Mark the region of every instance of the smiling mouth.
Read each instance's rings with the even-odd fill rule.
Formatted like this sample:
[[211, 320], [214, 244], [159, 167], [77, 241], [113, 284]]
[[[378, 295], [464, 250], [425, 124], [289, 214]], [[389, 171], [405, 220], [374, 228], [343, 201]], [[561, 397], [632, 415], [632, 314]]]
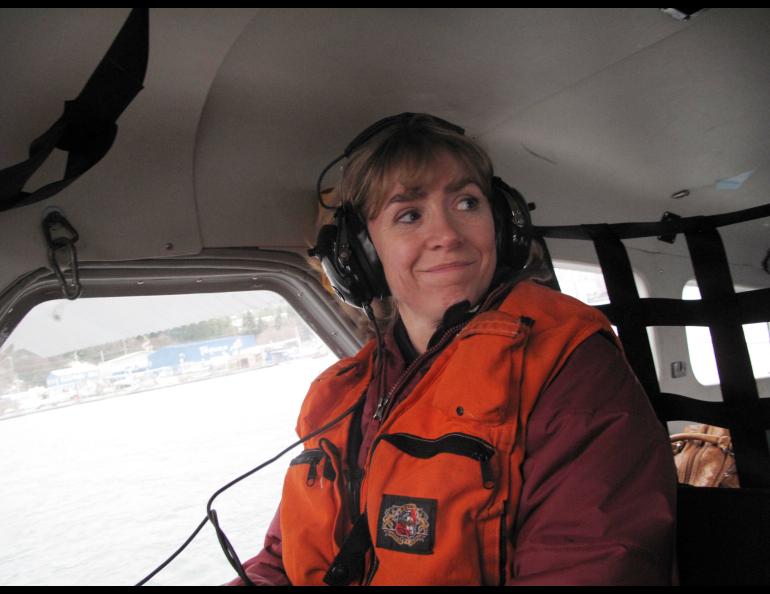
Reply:
[[450, 271], [463, 268], [469, 266], [473, 262], [452, 262], [445, 264], [435, 266], [425, 270], [425, 272], [441, 272]]

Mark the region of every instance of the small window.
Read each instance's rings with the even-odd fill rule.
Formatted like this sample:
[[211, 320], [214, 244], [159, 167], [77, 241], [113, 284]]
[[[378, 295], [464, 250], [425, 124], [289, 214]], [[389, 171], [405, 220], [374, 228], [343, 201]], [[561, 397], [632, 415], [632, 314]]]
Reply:
[[[3, 549], [0, 559], [0, 583], [11, 585], [133, 585], [178, 549], [205, 516], [207, 499], [221, 486], [275, 455], [297, 439], [294, 429], [301, 402], [312, 379], [337, 359], [280, 295], [258, 292], [51, 301], [31, 310], [0, 351], [0, 470], [4, 479], [0, 502]], [[279, 502], [288, 455], [224, 494], [215, 503], [221, 524], [243, 560], [256, 553]], [[210, 526], [205, 527], [194, 543], [150, 583], [155, 584], [220, 584], [234, 577]]]
[[[694, 374], [699, 383], [706, 386], [716, 385], [720, 383], [709, 327], [686, 326], [686, 334], [691, 366]], [[742, 325], [747, 345], [755, 379], [760, 379], [770, 377], [770, 323], [765, 322]], [[700, 291], [695, 280], [687, 282], [682, 293], [682, 299], [689, 300], [695, 300], [700, 299]], [[735, 292], [745, 292], [753, 289], [749, 287], [736, 285]]]
[[[597, 306], [611, 303], [600, 266], [559, 260], [553, 260], [554, 268], [561, 292], [576, 298], [589, 305]], [[660, 371], [655, 344], [655, 330], [651, 327], [647, 327], [646, 331], [652, 354], [656, 372], [660, 378]], [[638, 275], [634, 272], [634, 280], [641, 299], [649, 295], [646, 285]], [[618, 326], [612, 325], [613, 331], [618, 334]]]
[[602, 305], [610, 303], [604, 279], [600, 267], [555, 260], [554, 269], [562, 292], [578, 299], [589, 305]]

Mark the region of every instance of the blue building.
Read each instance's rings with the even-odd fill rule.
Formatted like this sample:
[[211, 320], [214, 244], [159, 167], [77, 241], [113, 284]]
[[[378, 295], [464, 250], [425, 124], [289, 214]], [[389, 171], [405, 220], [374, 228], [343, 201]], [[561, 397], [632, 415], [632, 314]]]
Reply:
[[168, 367], [175, 368], [183, 364], [205, 362], [216, 357], [237, 355], [241, 350], [256, 346], [256, 339], [254, 335], [242, 335], [163, 347], [149, 354], [149, 370], [157, 370]]

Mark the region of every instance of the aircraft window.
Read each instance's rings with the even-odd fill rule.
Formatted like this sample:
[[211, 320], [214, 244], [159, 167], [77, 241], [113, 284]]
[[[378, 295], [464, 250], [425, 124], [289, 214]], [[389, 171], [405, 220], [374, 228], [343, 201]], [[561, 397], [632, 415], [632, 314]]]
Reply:
[[[610, 301], [601, 268], [597, 265], [578, 263], [554, 259], [553, 264], [561, 292], [576, 298], [589, 305], [595, 306], [609, 304]], [[646, 285], [639, 275], [634, 272], [634, 279], [641, 298], [649, 295]], [[617, 328], [613, 326], [616, 332]]]
[[[278, 453], [296, 440], [294, 429], [300, 404], [312, 379], [337, 359], [280, 295], [263, 291], [231, 293], [50, 301], [40, 305], [29, 313], [0, 349], [0, 447], [2, 551], [0, 558], [0, 583], [7, 585], [134, 585], [176, 550], [205, 516], [207, 500], [218, 488]], [[215, 505], [223, 528], [238, 551], [251, 552], [258, 548], [277, 507], [290, 454], [217, 498]], [[149, 583], [156, 584], [220, 584], [236, 576], [221, 552], [213, 529], [208, 524], [190, 547]]]
[[[598, 306], [610, 303], [603, 275], [599, 266], [554, 259], [553, 264], [561, 292], [576, 298], [589, 305]], [[651, 347], [654, 365], [660, 378], [660, 370], [657, 352], [655, 348], [655, 331], [654, 327], [647, 327], [647, 334]], [[646, 285], [640, 276], [634, 273], [634, 278], [640, 298], [648, 297], [649, 293]], [[616, 326], [612, 325], [613, 330], [617, 335], [618, 331]]]
[[[691, 366], [696, 379], [701, 384], [707, 386], [716, 385], [720, 383], [715, 356], [712, 344], [710, 331], [708, 327], [696, 326], [686, 326], [686, 334]], [[770, 323], [766, 322], [744, 324], [743, 328], [755, 379], [770, 378]], [[687, 283], [683, 289], [682, 298], [686, 300], [693, 300], [700, 299], [700, 292], [696, 281], [692, 280]], [[754, 289], [750, 287], [736, 285], [735, 289], [738, 293]]]
[[589, 305], [601, 305], [610, 303], [604, 279], [599, 266], [579, 264], [558, 260], [554, 260], [554, 270], [562, 292], [578, 299]]

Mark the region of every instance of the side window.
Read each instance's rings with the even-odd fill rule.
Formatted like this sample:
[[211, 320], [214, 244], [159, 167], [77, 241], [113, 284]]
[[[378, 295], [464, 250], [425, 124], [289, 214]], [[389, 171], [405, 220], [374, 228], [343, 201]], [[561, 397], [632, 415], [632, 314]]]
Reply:
[[[258, 292], [51, 301], [41, 304], [29, 313], [0, 349], [0, 471], [3, 477], [0, 505], [3, 550], [0, 556], [0, 583], [11, 585], [133, 585], [178, 549], [206, 515], [206, 502], [218, 488], [270, 458], [297, 440], [294, 429], [299, 408], [311, 380], [337, 359], [280, 295]], [[214, 505], [222, 526], [243, 560], [258, 550], [279, 502], [283, 476], [291, 453], [219, 497]], [[150, 583], [155, 584], [221, 584], [236, 576], [222, 554], [212, 528], [207, 525], [195, 542]]]
[[[596, 306], [610, 303], [603, 275], [600, 266], [559, 260], [553, 260], [554, 270], [562, 292], [578, 299], [589, 305]], [[655, 347], [655, 328], [647, 327], [647, 334], [651, 347], [656, 372], [660, 375], [660, 369], [657, 351]], [[646, 285], [640, 276], [634, 273], [634, 278], [640, 297], [650, 296]], [[617, 327], [611, 326], [617, 335]]]
[[580, 264], [559, 260], [555, 260], [553, 264], [557, 279], [562, 292], [578, 299], [589, 305], [601, 305], [610, 303], [604, 279], [599, 266]]
[[[715, 356], [712, 344], [710, 331], [708, 327], [687, 326], [686, 331], [687, 343], [691, 366], [696, 379], [701, 384], [707, 386], [716, 385], [720, 383]], [[751, 324], [743, 325], [744, 334], [748, 348], [755, 379], [770, 378], [770, 323], [764, 322]], [[682, 299], [689, 300], [700, 299], [700, 292], [695, 280], [688, 282], [683, 289]], [[752, 291], [751, 287], [740, 286], [736, 285], [735, 292]]]

